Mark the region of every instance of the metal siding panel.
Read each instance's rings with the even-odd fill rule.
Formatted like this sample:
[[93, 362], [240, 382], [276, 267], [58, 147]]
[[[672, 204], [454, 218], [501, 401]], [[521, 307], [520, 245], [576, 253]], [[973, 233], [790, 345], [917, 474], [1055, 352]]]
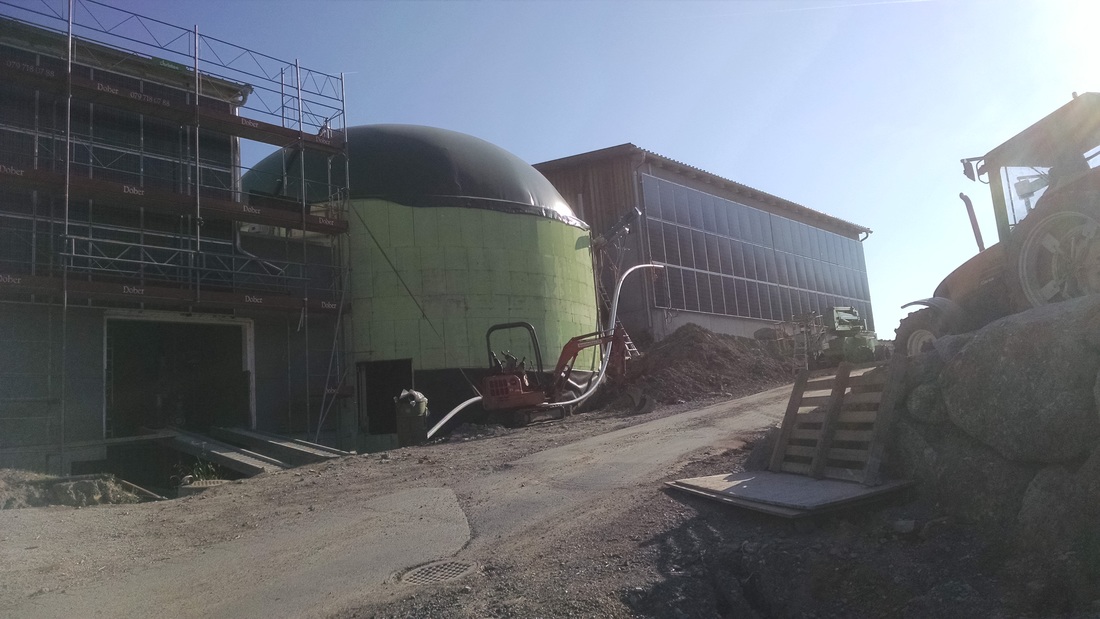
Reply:
[[674, 309], [685, 309], [685, 299], [683, 281], [683, 271], [675, 268], [665, 268], [665, 274], [667, 275], [669, 292], [669, 306]]
[[700, 192], [685, 188], [680, 190], [687, 201], [691, 227], [697, 230], [701, 230], [705, 229], [702, 202], [702, 195]]
[[710, 286], [709, 275], [702, 273], [696, 273], [695, 281], [696, 279], [699, 303], [699, 310], [708, 313], [713, 313], [713, 308]]
[[695, 268], [702, 270], [709, 270], [706, 239], [707, 235], [703, 232], [698, 230], [693, 230], [691, 234]]
[[708, 270], [713, 273], [720, 273], [722, 270], [722, 264], [719, 247], [719, 241], [718, 237], [712, 234], [706, 234], [705, 239], [706, 251], [708, 259]]
[[679, 265], [691, 268], [695, 267], [692, 245], [691, 231], [687, 228], [677, 227], [676, 230], [680, 252], [680, 260]]
[[737, 315], [737, 303], [736, 280], [730, 277], [722, 277], [722, 284], [723, 294], [725, 301], [725, 313], [728, 315]]
[[720, 272], [725, 275], [733, 275], [733, 261], [731, 247], [731, 241], [725, 238], [718, 238], [717, 241], [719, 256]]
[[663, 263], [667, 261], [664, 242], [663, 231], [664, 226], [660, 223], [651, 221], [647, 227], [648, 231], [649, 239], [650, 259], [655, 262]]
[[732, 274], [739, 277], [747, 277], [743, 247], [741, 242], [731, 240], [729, 243], [732, 259]]
[[743, 279], [736, 279], [734, 284], [735, 286], [737, 305], [737, 316], [750, 317], [750, 312], [749, 307], [750, 307], [748, 287], [748, 282]]
[[723, 285], [721, 281], [724, 279], [717, 275], [710, 275], [709, 277], [711, 296], [712, 312], [722, 314], [726, 313], [725, 306]]
[[715, 220], [715, 232], [722, 236], [729, 237], [729, 206], [728, 202], [719, 198], [714, 198]]

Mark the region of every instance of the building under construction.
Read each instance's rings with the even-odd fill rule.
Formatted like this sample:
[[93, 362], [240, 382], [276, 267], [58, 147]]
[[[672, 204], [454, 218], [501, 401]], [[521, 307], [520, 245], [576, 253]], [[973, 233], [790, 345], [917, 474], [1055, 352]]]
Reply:
[[[103, 461], [110, 446], [138, 441], [168, 426], [199, 430], [224, 425], [314, 436], [338, 393], [344, 275], [347, 189], [329, 179], [346, 179], [343, 77], [312, 70], [185, 29], [86, 0], [79, 0], [73, 12], [4, 4], [0, 27], [0, 465], [68, 472], [74, 463]], [[298, 175], [297, 195], [244, 197], [240, 191], [241, 151], [251, 143], [298, 159], [281, 167], [283, 175]], [[325, 168], [341, 171], [304, 182], [304, 152], [314, 153]]]
[[[315, 71], [185, 29], [86, 0], [55, 10], [32, 10], [0, 1], [0, 312], [0, 466], [93, 473], [129, 446], [162, 443], [196, 431], [198, 445], [226, 427], [320, 440], [343, 449], [378, 450], [403, 444], [393, 398], [406, 388], [423, 391], [438, 415], [477, 393], [476, 381], [491, 370], [488, 333], [498, 323], [531, 323], [551, 364], [571, 337], [598, 330], [598, 310], [621, 271], [634, 264], [654, 261], [667, 266], [656, 280], [635, 279], [624, 291], [622, 319], [630, 333], [660, 338], [687, 321], [738, 335], [830, 305], [854, 306], [870, 321], [870, 301], [860, 240], [869, 230], [628, 145], [531, 166], [491, 143], [444, 129], [406, 125], [347, 126], [342, 77]], [[540, 357], [524, 334], [499, 335], [491, 347], [523, 361]], [[577, 370], [594, 369], [598, 361], [594, 348], [578, 358]], [[270, 153], [250, 170], [240, 162]]]
[[[489, 371], [486, 334], [494, 324], [521, 321], [532, 324], [551, 363], [569, 338], [596, 330], [596, 298], [588, 229], [549, 182], [521, 159], [481, 139], [441, 129], [402, 125], [347, 127], [342, 78], [310, 70], [203, 35], [87, 0], [77, 0], [72, 21], [65, 10], [37, 12], [13, 6], [0, 25], [0, 304], [0, 465], [59, 471], [94, 471], [134, 445], [167, 440], [188, 453], [231, 428], [308, 438], [350, 450], [378, 450], [403, 445], [393, 398], [407, 387], [425, 392], [437, 413], [470, 397], [479, 376]], [[532, 360], [539, 356], [522, 337], [503, 333], [493, 341], [503, 352]], [[241, 166], [242, 154], [270, 154], [250, 170]], [[597, 362], [591, 349], [578, 360], [590, 370]]]

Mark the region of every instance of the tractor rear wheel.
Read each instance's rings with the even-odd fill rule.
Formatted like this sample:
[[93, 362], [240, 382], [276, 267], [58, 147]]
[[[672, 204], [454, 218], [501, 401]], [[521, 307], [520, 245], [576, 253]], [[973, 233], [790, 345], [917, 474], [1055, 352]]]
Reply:
[[1018, 303], [1024, 307], [1034, 307], [1100, 292], [1100, 224], [1094, 216], [1075, 210], [1064, 210], [1045, 215], [1023, 230], [1015, 261], [1017, 280]]
[[924, 308], [910, 314], [900, 322], [899, 326], [896, 330], [894, 343], [895, 349], [895, 354], [905, 354], [911, 357], [919, 354], [930, 348], [934, 340], [944, 334], [940, 325], [939, 312], [933, 308]]

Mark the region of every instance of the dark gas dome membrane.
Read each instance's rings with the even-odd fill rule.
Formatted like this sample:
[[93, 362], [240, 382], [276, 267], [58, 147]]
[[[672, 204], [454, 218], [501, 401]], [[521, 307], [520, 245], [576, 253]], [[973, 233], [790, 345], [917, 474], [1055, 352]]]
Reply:
[[[413, 207], [451, 207], [476, 208], [546, 217], [578, 227], [587, 228], [548, 180], [522, 159], [491, 143], [463, 133], [428, 126], [387, 124], [350, 127], [347, 131], [349, 157], [350, 195], [351, 199], [382, 199]], [[300, 171], [299, 152], [288, 149], [268, 156], [247, 173], [243, 180], [245, 191], [266, 195], [296, 195]], [[310, 202], [324, 201], [329, 171], [322, 155], [310, 152], [306, 156], [306, 175]], [[343, 165], [332, 167], [332, 185], [343, 185]]]

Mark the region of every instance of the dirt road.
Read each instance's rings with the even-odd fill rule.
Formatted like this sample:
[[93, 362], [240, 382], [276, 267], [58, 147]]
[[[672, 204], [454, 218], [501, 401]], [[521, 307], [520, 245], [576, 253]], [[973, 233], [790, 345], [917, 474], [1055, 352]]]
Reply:
[[[645, 506], [662, 495], [658, 483], [698, 455], [721, 453], [752, 432], [780, 420], [789, 388], [780, 388], [738, 400], [697, 408], [662, 409], [638, 418], [599, 413], [547, 425], [381, 454], [345, 458], [323, 465], [271, 474], [216, 488], [198, 496], [166, 503], [81, 509], [54, 508], [0, 511], [0, 615], [26, 617], [167, 617], [442, 616], [630, 616], [620, 590], [656, 579], [655, 567], [624, 556], [637, 554], [638, 543], [675, 524], [676, 516], [659, 522]], [[473, 576], [425, 588], [402, 583], [399, 574], [427, 561], [449, 558], [476, 565]]]

